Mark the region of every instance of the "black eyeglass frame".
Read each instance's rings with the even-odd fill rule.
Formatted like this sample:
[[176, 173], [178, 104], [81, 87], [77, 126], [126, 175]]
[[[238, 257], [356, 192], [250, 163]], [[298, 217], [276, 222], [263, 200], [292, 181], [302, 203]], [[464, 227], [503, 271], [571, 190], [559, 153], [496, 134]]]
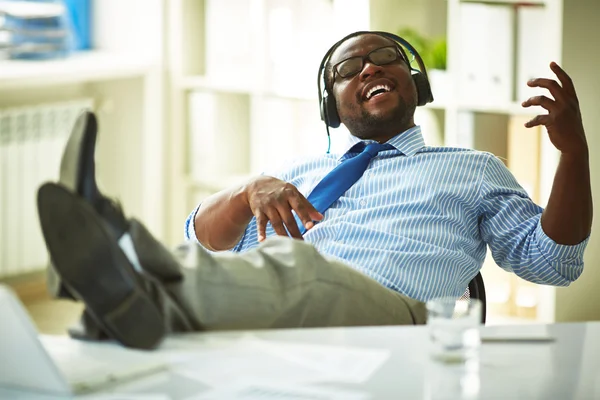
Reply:
[[[391, 45], [387, 46], [383, 46], [372, 50], [364, 56], [355, 56], [349, 57], [336, 63], [332, 68], [333, 72], [332, 83], [334, 83], [336, 79], [336, 74], [343, 78], [349, 78], [354, 76], [360, 73], [364, 67], [365, 63], [365, 60], [369, 59], [368, 60], [375, 65], [382, 66], [391, 64], [399, 59], [404, 62], [410, 67], [410, 64], [403, 54], [399, 50], [397, 45]], [[379, 64], [370, 58], [372, 53], [388, 48], [393, 49], [397, 57], [392, 60], [383, 64]], [[361, 65], [359, 69], [355, 72], [351, 74], [345, 76], [341, 74], [338, 70], [338, 66], [343, 63], [352, 59], [361, 59]]]

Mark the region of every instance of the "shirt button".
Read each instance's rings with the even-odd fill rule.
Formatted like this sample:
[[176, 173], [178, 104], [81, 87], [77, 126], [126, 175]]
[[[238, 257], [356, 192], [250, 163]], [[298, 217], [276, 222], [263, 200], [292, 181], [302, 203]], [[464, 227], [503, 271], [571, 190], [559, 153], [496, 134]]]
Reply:
[[361, 206], [366, 206], [366, 204], [367, 204], [365, 200], [361, 200], [360, 203]]

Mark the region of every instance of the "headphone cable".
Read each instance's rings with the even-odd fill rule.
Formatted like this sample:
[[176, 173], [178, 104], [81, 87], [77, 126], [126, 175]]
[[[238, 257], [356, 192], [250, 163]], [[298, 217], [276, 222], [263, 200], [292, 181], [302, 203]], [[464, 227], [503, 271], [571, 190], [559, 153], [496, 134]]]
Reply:
[[330, 135], [329, 128], [328, 124], [326, 124], [326, 129], [328, 140], [328, 145], [326, 154], [330, 154], [331, 144], [331, 139]]

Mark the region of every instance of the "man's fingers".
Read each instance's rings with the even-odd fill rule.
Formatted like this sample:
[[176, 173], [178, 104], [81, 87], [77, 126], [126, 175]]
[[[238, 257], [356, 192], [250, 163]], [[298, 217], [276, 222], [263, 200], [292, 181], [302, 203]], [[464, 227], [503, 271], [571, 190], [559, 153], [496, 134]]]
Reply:
[[559, 84], [559, 83], [552, 79], [542, 78], [538, 78], [536, 79], [532, 79], [527, 82], [528, 87], [537, 87], [544, 88], [550, 91], [551, 94], [556, 100], [564, 98], [563, 89]]
[[263, 242], [266, 238], [266, 226], [268, 222], [268, 217], [263, 213], [259, 211], [255, 215], [257, 223], [258, 242]]
[[298, 193], [298, 196], [290, 199], [289, 202], [290, 207], [294, 210], [303, 224], [306, 229], [311, 229], [314, 225], [314, 221], [320, 221], [323, 217], [312, 205], [305, 197]]
[[529, 121], [525, 123], [525, 127], [529, 128], [542, 125], [546, 125], [549, 124], [550, 120], [550, 116], [548, 115], [538, 115]]
[[309, 209], [310, 213], [310, 217], [313, 219], [311, 220], [320, 221], [324, 218], [323, 214], [322, 214], [315, 209], [311, 204]]
[[532, 106], [540, 106], [549, 111], [555, 108], [556, 102], [545, 96], [541, 95], [542, 96], [535, 96], [528, 99], [522, 103], [522, 106], [526, 108]]
[[287, 230], [292, 237], [298, 239], [302, 239], [302, 235], [299, 229], [295, 218], [290, 209], [284, 207], [280, 207], [279, 212], [287, 229]]
[[550, 65], [551, 70], [554, 72], [561, 83], [563, 88], [569, 93], [573, 95], [576, 95], [575, 87], [571, 78], [556, 62], [552, 62]]
[[267, 215], [272, 226], [274, 230], [278, 235], [283, 236], [288, 236], [288, 233], [283, 224], [283, 222], [281, 218], [277, 209], [270, 209]]

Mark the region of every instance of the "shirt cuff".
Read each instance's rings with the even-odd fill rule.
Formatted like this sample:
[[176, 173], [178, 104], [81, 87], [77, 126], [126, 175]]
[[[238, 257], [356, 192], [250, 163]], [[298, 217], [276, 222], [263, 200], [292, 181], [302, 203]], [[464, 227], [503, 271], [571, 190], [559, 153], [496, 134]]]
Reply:
[[542, 228], [541, 219], [539, 220], [535, 232], [535, 237], [538, 249], [548, 261], [553, 262], [557, 261], [562, 262], [571, 262], [576, 260], [583, 263], [583, 259], [584, 251], [589, 241], [590, 236], [589, 236], [581, 242], [575, 245], [566, 245], [558, 244], [545, 233]]
[[195, 231], [195, 218], [201, 204], [200, 203], [188, 217], [185, 222], [185, 230], [184, 235], [186, 240], [193, 240], [198, 243], [199, 243]]

